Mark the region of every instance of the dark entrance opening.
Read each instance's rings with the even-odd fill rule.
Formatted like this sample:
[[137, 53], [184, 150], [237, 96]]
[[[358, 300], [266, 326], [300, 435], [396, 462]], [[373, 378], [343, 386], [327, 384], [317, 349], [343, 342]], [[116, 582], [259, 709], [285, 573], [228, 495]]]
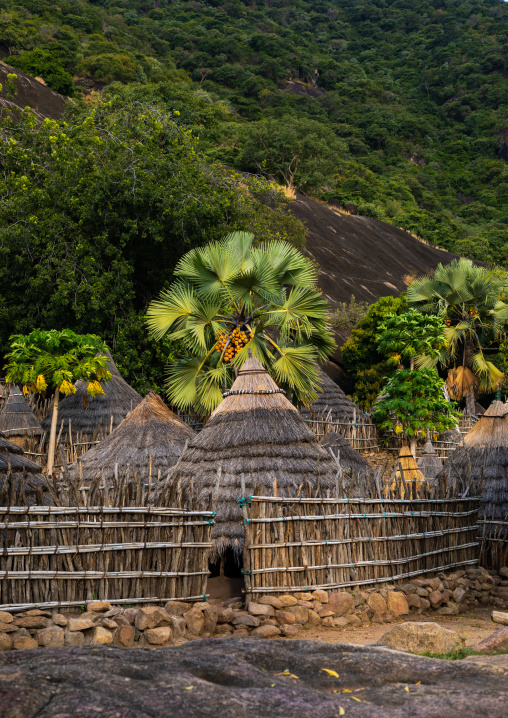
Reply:
[[210, 575], [207, 584], [207, 589], [210, 599], [219, 598], [223, 600], [235, 597], [242, 597], [242, 591], [244, 587], [244, 583], [242, 571], [242, 557], [241, 553], [236, 552], [231, 549], [226, 549], [220, 560], [209, 564]]

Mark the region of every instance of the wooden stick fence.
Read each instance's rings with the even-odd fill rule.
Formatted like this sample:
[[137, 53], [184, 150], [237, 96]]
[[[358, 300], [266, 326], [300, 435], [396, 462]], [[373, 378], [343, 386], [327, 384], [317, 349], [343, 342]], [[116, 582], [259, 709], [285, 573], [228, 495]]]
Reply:
[[25, 506], [23, 481], [14, 482], [7, 477], [0, 477], [0, 580], [0, 610], [16, 610], [31, 607], [74, 606], [101, 599], [117, 603], [136, 603], [175, 600], [198, 600], [206, 597], [209, 553], [213, 546], [211, 536], [215, 511], [199, 509], [193, 498], [183, 507], [181, 486], [172, 487], [159, 500], [157, 488], [145, 476], [128, 473], [105, 485], [97, 479], [85, 487], [77, 480], [67, 476], [47, 478], [45, 490], [55, 505]]
[[212, 546], [211, 539], [214, 512], [202, 512], [156, 507], [0, 507], [0, 527], [3, 531], [0, 555], [0, 610], [13, 605], [74, 605], [93, 600], [127, 599], [130, 595], [138, 600], [155, 597], [159, 600], [205, 596], [208, 571], [208, 554]]
[[379, 437], [377, 427], [367, 416], [367, 421], [357, 420], [354, 418], [352, 422], [343, 422], [327, 420], [323, 415], [313, 416], [304, 415], [306, 422], [311, 430], [319, 439], [323, 438], [326, 434], [334, 432], [345, 438], [353, 448], [361, 452], [370, 452], [378, 450], [380, 447]]
[[244, 568], [246, 591], [249, 598], [257, 594], [294, 592], [321, 589], [332, 590], [394, 581], [478, 562], [477, 517], [480, 499], [476, 497], [465, 498], [357, 499], [252, 496], [242, 501], [245, 529]]
[[482, 565], [493, 570], [498, 570], [502, 567], [508, 565], [508, 516], [503, 520], [481, 520], [478, 522], [479, 526], [479, 534], [478, 538], [481, 546], [480, 553]]

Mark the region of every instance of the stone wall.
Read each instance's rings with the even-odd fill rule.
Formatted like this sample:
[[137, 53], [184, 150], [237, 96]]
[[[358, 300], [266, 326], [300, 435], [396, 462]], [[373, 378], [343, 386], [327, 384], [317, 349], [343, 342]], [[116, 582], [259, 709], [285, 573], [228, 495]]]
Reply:
[[401, 586], [386, 585], [365, 590], [330, 592], [318, 590], [312, 592], [277, 595], [263, 595], [251, 602], [246, 611], [241, 598], [230, 599], [222, 603], [208, 602], [191, 603], [171, 601], [164, 606], [146, 606], [139, 608], [112, 607], [110, 603], [97, 601], [87, 604], [86, 611], [78, 615], [70, 612], [64, 613], [36, 609], [14, 614], [0, 611], [0, 650], [97, 644], [108, 644], [128, 648], [138, 646], [152, 648], [173, 645], [199, 637], [224, 636], [291, 637], [301, 634], [307, 628], [334, 630], [371, 623], [389, 623], [402, 616], [425, 614], [452, 615], [465, 612], [471, 607], [481, 605], [508, 608], [508, 569], [502, 569], [500, 576], [489, 574], [484, 568], [468, 568], [427, 578], [416, 578]]

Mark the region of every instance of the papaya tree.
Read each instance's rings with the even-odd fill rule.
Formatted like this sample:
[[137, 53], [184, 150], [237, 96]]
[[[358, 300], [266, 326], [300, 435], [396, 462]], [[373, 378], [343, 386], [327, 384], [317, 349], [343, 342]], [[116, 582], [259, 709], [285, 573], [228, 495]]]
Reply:
[[[424, 354], [430, 357], [438, 356], [446, 344], [443, 319], [436, 316], [423, 315], [413, 309], [401, 315], [388, 315], [381, 327], [381, 332], [378, 338], [379, 350], [389, 356], [389, 362], [397, 364], [398, 369], [388, 380], [381, 393], [381, 398], [373, 410], [381, 429], [385, 431], [393, 430], [398, 435], [404, 435], [409, 441], [412, 454], [416, 455], [417, 438], [425, 438], [430, 431], [441, 432], [451, 428], [457, 424], [458, 415], [453, 404], [446, 400], [443, 390], [444, 383], [435, 369], [415, 369], [415, 357]], [[409, 363], [409, 368], [404, 366], [404, 362]]]
[[7, 382], [21, 385], [24, 394], [39, 393], [43, 395], [49, 390], [54, 391], [54, 402], [48, 450], [47, 474], [52, 476], [54, 464], [57, 421], [60, 394], [67, 395], [77, 392], [74, 383], [78, 380], [89, 381], [85, 392], [89, 396], [97, 396], [104, 393], [101, 383], [111, 379], [111, 374], [107, 367], [107, 354], [108, 348], [96, 334], [77, 334], [68, 329], [60, 330], [46, 330], [36, 329], [27, 335], [14, 335], [10, 337], [10, 351], [5, 358], [7, 362], [5, 369]]

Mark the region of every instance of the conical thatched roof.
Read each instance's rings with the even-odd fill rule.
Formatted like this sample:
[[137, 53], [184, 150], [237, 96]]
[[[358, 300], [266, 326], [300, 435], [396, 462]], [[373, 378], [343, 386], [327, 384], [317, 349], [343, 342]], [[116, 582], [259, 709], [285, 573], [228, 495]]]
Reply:
[[17, 386], [11, 386], [9, 390], [9, 395], [0, 414], [0, 430], [8, 437], [18, 437], [36, 435], [42, 434], [43, 430], [40, 423], [35, 416], [25, 400], [23, 394]]
[[302, 414], [306, 417], [310, 416], [327, 418], [331, 423], [332, 421], [349, 423], [355, 421], [361, 421], [364, 415], [362, 411], [325, 372], [319, 369], [319, 378], [322, 383], [322, 389], [316, 401], [312, 403], [309, 407], [302, 410]]
[[408, 446], [402, 446], [399, 452], [398, 458], [394, 468], [394, 472], [391, 482], [386, 486], [385, 491], [386, 495], [397, 498], [407, 499], [417, 497], [419, 491], [426, 482], [425, 477], [418, 467], [417, 463]]
[[444, 472], [451, 486], [462, 479], [471, 479], [481, 484], [482, 504], [480, 511], [480, 518], [503, 520], [508, 513], [508, 405], [495, 400], [464, 438], [464, 445], [457, 448], [448, 459]]
[[42, 467], [24, 456], [23, 451], [19, 446], [7, 440], [4, 433], [0, 431], [0, 502], [19, 505], [40, 503], [42, 497], [44, 504], [51, 504], [52, 501], [46, 491], [47, 487], [45, 479], [42, 474]]
[[[87, 381], [76, 381], [76, 394], [71, 394], [60, 401], [58, 415], [58, 431], [63, 421], [64, 431], [68, 431], [70, 420], [72, 432], [81, 432], [86, 435], [92, 436], [96, 430], [101, 428], [109, 430], [112, 421], [113, 428], [117, 427], [134, 408], [141, 402], [142, 398], [121, 376], [110, 354], [109, 355], [108, 367], [112, 375], [111, 381], [103, 383], [104, 395], [93, 397], [86, 396]], [[49, 433], [52, 417], [52, 413], [42, 421], [42, 428]]]
[[476, 400], [475, 405], [475, 412], [474, 412], [477, 417], [482, 416], [485, 412], [486, 411], [484, 407], [478, 402]]
[[275, 479], [279, 496], [293, 494], [305, 481], [320, 488], [325, 496], [328, 489], [335, 494], [336, 465], [306, 425], [300, 414], [284, 395], [256, 358], [249, 358], [244, 364], [231, 390], [224, 394], [224, 399], [211, 416], [201, 432], [193, 437], [175, 469], [168, 476], [167, 483], [172, 485], [179, 480], [183, 493], [195, 492], [203, 506], [211, 506], [213, 493], [219, 476], [218, 500], [216, 505], [217, 515], [213, 536], [219, 553], [229, 546], [239, 551], [243, 538], [242, 512], [238, 500], [242, 498], [241, 477], [243, 473], [247, 495], [261, 492], [273, 495]]
[[[156, 481], [159, 472], [165, 476], [169, 468], [176, 463], [188, 441], [194, 437], [194, 431], [189, 427], [165, 405], [161, 398], [156, 393], [149, 393], [110, 435], [83, 455], [79, 460], [84, 478], [89, 480], [102, 477], [107, 481], [114, 477], [116, 463], [120, 477], [128, 471], [148, 475], [151, 467], [151, 474]], [[69, 468], [71, 475], [79, 470], [78, 462], [74, 462]]]
[[441, 472], [443, 467], [442, 461], [437, 455], [432, 443], [429, 439], [425, 444], [421, 455], [417, 462], [418, 467], [421, 471], [427, 480], [431, 480], [436, 479]]
[[372, 474], [372, 469], [369, 463], [360, 453], [353, 449], [345, 438], [336, 433], [328, 433], [321, 441], [321, 446], [329, 452], [331, 451], [338, 460], [343, 470], [342, 476], [339, 483], [342, 494], [350, 498], [368, 496]]

